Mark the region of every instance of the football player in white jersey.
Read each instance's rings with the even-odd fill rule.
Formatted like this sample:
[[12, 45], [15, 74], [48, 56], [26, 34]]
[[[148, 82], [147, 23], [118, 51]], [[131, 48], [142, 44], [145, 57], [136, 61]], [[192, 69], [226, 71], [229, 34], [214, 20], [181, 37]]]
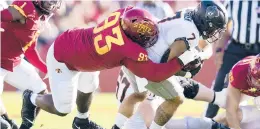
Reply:
[[[166, 129], [228, 129], [228, 124], [226, 118], [226, 113], [222, 113], [214, 118], [214, 120], [213, 120], [209, 118], [202, 118], [186, 117], [183, 119], [173, 119], [173, 118], [168, 121], [165, 126]], [[154, 116], [155, 111], [156, 109], [161, 103], [162, 102], [160, 98], [152, 96], [149, 94], [148, 98], [141, 103], [138, 108], [135, 114], [126, 122], [125, 127], [127, 129], [137, 128], [140, 129], [146, 129], [150, 124], [151, 120]], [[254, 97], [254, 105], [239, 106], [238, 115], [239, 121], [241, 121], [240, 125], [242, 129], [259, 129], [260, 127], [259, 121], [260, 119], [260, 97], [256, 97], [255, 99]], [[130, 92], [126, 92], [125, 96], [127, 96], [119, 108], [119, 111], [124, 114], [131, 114], [131, 109], [130, 111], [129, 107], [132, 108], [134, 107], [129, 106], [129, 101], [131, 104], [131, 98], [136, 98], [136, 94], [126, 95]], [[219, 96], [216, 96], [216, 99], [219, 99], [220, 96], [223, 100], [223, 98], [227, 97], [225, 90], [219, 93]], [[242, 100], [246, 100], [251, 98], [247, 96], [244, 96]], [[132, 88], [130, 87], [129, 86], [129, 90], [132, 94], [134, 92]], [[226, 79], [224, 85], [228, 86], [228, 79]], [[125, 78], [125, 75], [123, 75], [121, 70], [120, 75], [123, 78]], [[225, 108], [225, 105], [221, 105], [222, 108]], [[121, 96], [117, 93], [117, 97]], [[139, 96], [139, 99], [142, 99], [141, 96]], [[201, 84], [198, 85], [202, 86]], [[225, 102], [225, 100], [222, 101]]]
[[[178, 56], [182, 53], [188, 49], [193, 49], [210, 50], [209, 45], [199, 44], [200, 37], [207, 41], [207, 43], [212, 43], [216, 41], [220, 38], [222, 32], [225, 30], [227, 21], [227, 14], [225, 8], [219, 4], [211, 1], [202, 1], [196, 9], [188, 9], [178, 12], [177, 12], [175, 16], [164, 19], [158, 22], [159, 34], [159, 38], [156, 44], [152, 47], [147, 49], [149, 58], [158, 63], [165, 62], [174, 57]], [[117, 88], [117, 92], [122, 92], [120, 100], [123, 100], [122, 97], [126, 96], [127, 93], [125, 93], [130, 85], [133, 86], [133, 90], [136, 92], [140, 92], [144, 90], [144, 87], [150, 91], [166, 100], [158, 107], [156, 113], [155, 118], [150, 127], [150, 129], [159, 129], [169, 121], [175, 111], [182, 102], [183, 94], [183, 90], [179, 83], [179, 82], [183, 81], [174, 76], [160, 83], [154, 83], [141, 78], [136, 77], [130, 72], [126, 69], [122, 67], [122, 70], [125, 75], [129, 79], [128, 83], [124, 77], [119, 78], [119, 85], [124, 85], [126, 86], [122, 89]], [[199, 66], [194, 69], [194, 66], [188, 66], [181, 72], [183, 76], [187, 77], [191, 77], [195, 75], [199, 70], [201, 68], [200, 61], [196, 60], [194, 64], [198, 63]], [[119, 108], [119, 112], [116, 119], [116, 125], [112, 128], [121, 128], [124, 124], [124, 123], [132, 114], [127, 115], [129, 116], [123, 116]], [[201, 59], [203, 60], [208, 58], [210, 54], [208, 54], [202, 51], [201, 54]], [[136, 102], [145, 99], [137, 95], [132, 95], [137, 97]], [[190, 98], [194, 98], [197, 94], [188, 93]], [[131, 103], [135, 103], [135, 101], [128, 101]], [[198, 92], [199, 88], [194, 89]], [[185, 41], [183, 42], [175, 42], [177, 41]], [[130, 107], [123, 107], [125, 108], [131, 108]], [[158, 85], [164, 85], [162, 87]], [[208, 91], [209, 89], [204, 90]]]

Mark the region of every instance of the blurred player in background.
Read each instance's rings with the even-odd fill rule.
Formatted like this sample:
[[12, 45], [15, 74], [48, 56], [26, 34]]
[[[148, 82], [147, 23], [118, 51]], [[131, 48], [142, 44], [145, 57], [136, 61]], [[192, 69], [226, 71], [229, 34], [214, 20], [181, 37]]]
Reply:
[[[1, 11], [1, 26], [3, 30], [1, 33], [1, 83], [0, 89], [2, 94], [3, 88], [3, 82], [5, 81], [10, 84], [21, 90], [29, 89], [36, 93], [43, 94], [46, 90], [46, 86], [34, 68], [35, 67], [44, 73], [47, 73], [47, 69], [45, 64], [40, 58], [36, 50], [36, 42], [40, 32], [41, 26], [42, 28], [41, 22], [47, 22], [48, 18], [59, 8], [61, 1], [37, 1], [39, 0], [31, 1], [18, 1], [14, 1], [8, 8]], [[17, 127], [8, 116], [4, 107], [1, 103], [1, 115], [4, 119], [8, 121], [13, 128], [17, 128]], [[24, 119], [21, 128], [24, 129], [29, 128], [26, 123], [28, 123]], [[23, 54], [31, 64], [30, 64], [22, 58]]]
[[[241, 111], [243, 111], [243, 119], [238, 115], [239, 103], [248, 96], [256, 97], [260, 96], [260, 54], [256, 55], [258, 56], [251, 56], [243, 59], [234, 65], [229, 74], [229, 84], [227, 90], [227, 97], [226, 106], [227, 114], [226, 112], [227, 121], [228, 125], [232, 128], [237, 129], [241, 129], [240, 122], [241, 120], [246, 121], [250, 119], [254, 119], [253, 117], [257, 116], [256, 114], [260, 115], [259, 114], [260, 111], [256, 110], [253, 110], [249, 108], [244, 108], [246, 109]], [[256, 99], [256, 105], [258, 109], [259, 107], [259, 99]]]
[[181, 69], [185, 65], [198, 57], [196, 52], [191, 50], [184, 53], [180, 56], [173, 59], [167, 63], [157, 64], [152, 62], [148, 57], [145, 48], [148, 48], [154, 45], [158, 38], [158, 29], [153, 17], [146, 11], [142, 11], [129, 7], [127, 8], [120, 9], [110, 14], [108, 18], [95, 27], [69, 30], [58, 36], [54, 43], [50, 48], [47, 55], [47, 63], [50, 85], [52, 94], [42, 95], [33, 94], [30, 90], [25, 91], [24, 95], [22, 113], [22, 118], [25, 119], [29, 118], [32, 122], [35, 118], [34, 113], [37, 106], [48, 112], [61, 116], [64, 116], [71, 112], [75, 106], [75, 102], [77, 105], [78, 113], [74, 120], [72, 125], [73, 129], [77, 129], [102, 128], [88, 119], [88, 111], [92, 98], [92, 94], [98, 86], [98, 76], [100, 70], [108, 69], [124, 65], [134, 73], [139, 76], [157, 82], [161, 81], [171, 76]]
[[[195, 49], [195, 46], [204, 51], [199, 54], [202, 60], [208, 59], [211, 55], [211, 51], [205, 49], [212, 49], [207, 43], [203, 42], [205, 44], [199, 44], [199, 37], [202, 36], [204, 40], [208, 40], [208, 42], [214, 42], [218, 40], [220, 35], [225, 29], [227, 21], [227, 14], [224, 7], [220, 7], [222, 6], [217, 3], [211, 2], [203, 2], [195, 9], [189, 9], [181, 11], [176, 13], [176, 16], [167, 18], [163, 20], [158, 22], [159, 31], [164, 33], [159, 33], [159, 38], [156, 44], [152, 47], [147, 49], [149, 57], [154, 61], [160, 63], [167, 62], [167, 61], [185, 51], [184, 47], [180, 47], [180, 42], [175, 41], [185, 41], [191, 48], [189, 49]], [[150, 127], [152, 129], [160, 128], [171, 118], [172, 114], [182, 102], [180, 96], [182, 95], [179, 84], [178, 80], [175, 80], [175, 77], [171, 77], [168, 81], [164, 81], [160, 83], [149, 83], [146, 87], [151, 91], [167, 100], [158, 108], [157, 113], [157, 117], [155, 117], [155, 120]], [[134, 91], [138, 92], [143, 90], [142, 87], [146, 85], [139, 82], [130, 71], [123, 67], [120, 73], [120, 78], [119, 76], [118, 81], [117, 97], [120, 102], [122, 102], [123, 98], [131, 93], [126, 93], [130, 85], [133, 86]], [[119, 113], [116, 119], [116, 126], [113, 128], [122, 128], [123, 125], [128, 116], [124, 116]], [[137, 122], [133, 122], [126, 128], [140, 128], [135, 124], [140, 123], [143, 128], [144, 127], [142, 122], [138, 121], [139, 120], [143, 121], [139, 115], [135, 115], [132, 120]], [[185, 73], [183, 76], [190, 77], [194, 76], [199, 70], [201, 66], [197, 67], [197, 68]], [[195, 97], [193, 91], [187, 95], [189, 97]], [[187, 69], [183, 71], [186, 71], [189, 69], [187, 65]], [[163, 88], [159, 87], [163, 84]], [[194, 89], [198, 92], [198, 88]], [[130, 107], [131, 106], [126, 106], [125, 108]], [[133, 90], [129, 92], [133, 92]], [[202, 22], [200, 21], [205, 20]]]
[[156, 0], [158, 1], [149, 0], [147, 1], [138, 1], [136, 4], [136, 6], [137, 8], [141, 8], [146, 10], [151, 13], [151, 14], [159, 19], [161, 19], [167, 17], [173, 16], [174, 13], [172, 9], [168, 3], [162, 1]]
[[7, 0], [4, 0], [0, 1], [0, 10], [2, 10], [8, 7], [8, 5], [6, 1]]

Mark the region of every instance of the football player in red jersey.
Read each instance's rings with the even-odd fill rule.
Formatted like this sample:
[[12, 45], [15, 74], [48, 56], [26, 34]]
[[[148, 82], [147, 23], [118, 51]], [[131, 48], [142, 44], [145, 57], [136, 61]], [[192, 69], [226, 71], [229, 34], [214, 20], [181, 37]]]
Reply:
[[[260, 54], [256, 55], [258, 56], [251, 56], [244, 59], [235, 64], [229, 74], [229, 83], [227, 91], [227, 96], [226, 107], [227, 111], [226, 114], [228, 125], [232, 128], [237, 129], [241, 129], [240, 125], [241, 117], [238, 117], [239, 105], [240, 101], [246, 96], [249, 96], [256, 97], [260, 96]], [[248, 114], [250, 113], [249, 111]]]
[[[231, 70], [228, 77], [228, 84], [227, 89], [221, 91], [222, 96], [216, 96], [216, 100], [217, 99], [221, 98], [225, 103], [221, 105], [218, 105], [226, 109], [226, 114], [224, 115], [218, 116], [214, 119], [219, 122], [227, 124], [230, 128], [235, 129], [258, 129], [259, 127], [260, 105], [260, 54], [259, 54], [255, 56], [250, 56], [243, 59], [236, 63]], [[240, 103], [248, 100], [250, 99], [254, 99], [254, 105], [252, 105], [240, 106]]]
[[[58, 115], [64, 116], [71, 112], [75, 105], [75, 102], [77, 104], [78, 114], [73, 123], [73, 129], [82, 128], [80, 129], [93, 128], [100, 128], [100, 127], [88, 119], [88, 110], [92, 94], [96, 89], [98, 85], [98, 71], [124, 65], [139, 77], [143, 77], [155, 82], [158, 82], [171, 76], [180, 70], [183, 66], [197, 58], [197, 54], [196, 51], [188, 50], [179, 56], [166, 63], [158, 64], [152, 62], [147, 56], [146, 48], [151, 47], [157, 41], [158, 35], [158, 29], [151, 15], [146, 11], [139, 9], [133, 9], [131, 6], [111, 13], [109, 17], [95, 27], [80, 29], [73, 29], [65, 32], [58, 36], [54, 43], [50, 48], [47, 55], [47, 66], [52, 94], [44, 95], [43, 96], [35, 94], [28, 90], [24, 92], [24, 101], [22, 115], [23, 119], [32, 117], [31, 114], [37, 106], [48, 112]], [[179, 42], [185, 42], [180, 40]], [[189, 46], [187, 43], [187, 49]]]
[[[44, 93], [46, 90], [46, 85], [39, 76], [34, 67], [38, 68], [41, 72], [47, 73], [47, 69], [45, 64], [40, 58], [36, 50], [36, 42], [40, 32], [40, 21], [45, 22], [51, 14], [59, 8], [61, 1], [38, 1], [40, 0], [29, 1], [15, 0], [8, 8], [1, 11], [1, 27], [4, 31], [1, 31], [1, 84], [0, 88], [2, 94], [3, 86], [3, 82], [5, 81], [10, 84], [21, 90], [30, 89], [36, 93]], [[2, 117], [6, 119], [11, 124], [13, 123], [8, 117], [5, 110], [3, 105], [1, 103], [1, 113]], [[31, 64], [20, 58], [23, 54]]]

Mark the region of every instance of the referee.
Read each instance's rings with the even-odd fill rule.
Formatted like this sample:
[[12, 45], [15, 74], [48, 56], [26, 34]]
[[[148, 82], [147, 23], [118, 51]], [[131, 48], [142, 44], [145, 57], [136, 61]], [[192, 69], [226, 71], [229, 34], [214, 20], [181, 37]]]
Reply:
[[[224, 84], [224, 79], [226, 75], [231, 69], [233, 65], [243, 58], [247, 56], [254, 55], [260, 53], [260, 35], [259, 31], [260, 21], [260, 1], [253, 0], [255, 1], [248, 0], [242, 1], [235, 0], [233, 1], [228, 1], [224, 2], [228, 12], [232, 26], [229, 32], [228, 39], [228, 45], [225, 45], [225, 39], [227, 42], [227, 38], [223, 38], [223, 40], [217, 43], [215, 47], [216, 57], [216, 63], [218, 71], [214, 86], [214, 91], [222, 91]], [[213, 104], [209, 104], [206, 111], [206, 117], [213, 118], [218, 113], [219, 107]]]

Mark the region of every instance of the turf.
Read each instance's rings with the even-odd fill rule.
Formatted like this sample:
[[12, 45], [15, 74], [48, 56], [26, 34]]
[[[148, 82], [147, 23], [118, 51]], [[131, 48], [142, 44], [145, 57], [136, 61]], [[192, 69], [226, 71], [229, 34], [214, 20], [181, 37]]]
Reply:
[[[90, 118], [104, 127], [108, 129], [113, 125], [115, 116], [117, 109], [117, 102], [114, 94], [112, 93], [108, 94], [102, 93], [97, 93], [94, 98], [93, 105], [92, 103], [90, 114], [91, 112]], [[76, 113], [76, 109], [72, 113], [64, 117], [60, 117], [58, 116], [52, 115], [43, 111], [40, 113], [36, 121], [36, 124], [33, 129], [71, 129], [71, 124], [74, 117]], [[21, 93], [13, 92], [5, 92], [3, 95], [3, 99], [7, 109], [11, 118], [15, 119], [17, 123], [21, 122], [20, 114], [21, 106], [22, 102]], [[205, 107], [205, 103], [201, 102], [197, 102], [189, 100], [185, 100], [184, 104], [179, 108], [175, 117], [181, 117], [189, 115], [190, 116], [201, 116]]]

